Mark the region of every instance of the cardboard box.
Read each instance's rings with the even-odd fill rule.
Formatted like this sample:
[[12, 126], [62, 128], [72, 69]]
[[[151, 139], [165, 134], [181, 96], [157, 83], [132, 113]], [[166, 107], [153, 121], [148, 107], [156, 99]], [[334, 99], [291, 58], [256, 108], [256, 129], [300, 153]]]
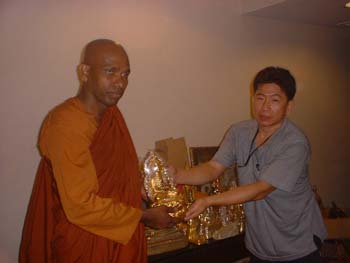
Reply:
[[165, 159], [168, 163], [178, 168], [180, 168], [185, 169], [189, 167], [189, 164], [187, 148], [184, 136], [176, 139], [174, 139], [171, 137], [161, 140], [155, 142], [155, 149], [160, 152], [160, 153]]

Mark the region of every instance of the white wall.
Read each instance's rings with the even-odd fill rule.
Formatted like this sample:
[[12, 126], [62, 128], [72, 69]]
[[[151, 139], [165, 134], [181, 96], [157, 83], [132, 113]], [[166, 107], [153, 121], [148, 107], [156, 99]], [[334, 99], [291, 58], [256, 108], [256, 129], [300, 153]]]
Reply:
[[0, 235], [0, 262], [15, 262], [24, 218], [39, 158], [36, 146], [37, 135], [43, 118], [50, 108], [77, 92], [78, 84], [75, 71], [81, 49], [88, 41], [98, 38], [112, 38], [122, 43], [129, 53], [132, 70], [129, 87], [120, 104], [131, 132], [139, 156], [143, 156], [155, 141], [163, 138], [185, 136], [188, 146], [217, 145], [231, 123], [250, 117], [249, 94], [249, 85], [255, 73], [267, 65], [279, 65], [289, 68], [297, 79], [299, 89], [296, 99], [296, 106], [291, 118], [301, 126], [309, 136], [313, 149], [311, 168], [311, 182], [317, 185], [326, 203], [333, 200], [342, 205], [350, 206], [346, 192], [349, 188], [349, 90], [350, 82], [349, 39], [339, 32], [332, 29], [239, 16], [238, 1], [182, 0], [114, 1], [67, 1], [53, 2], [42, 0], [3, 0], [0, 4], [0, 75], [0, 85], [2, 92], [0, 107], [1, 122], [0, 195], [1, 214]]

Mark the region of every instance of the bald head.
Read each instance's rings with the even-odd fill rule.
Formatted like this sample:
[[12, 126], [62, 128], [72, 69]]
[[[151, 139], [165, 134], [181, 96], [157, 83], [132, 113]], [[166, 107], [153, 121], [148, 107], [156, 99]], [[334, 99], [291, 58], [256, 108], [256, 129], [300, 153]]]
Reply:
[[111, 40], [107, 39], [98, 39], [90, 42], [86, 45], [83, 51], [81, 58], [81, 64], [84, 64], [92, 66], [101, 64], [101, 60], [102, 61], [109, 57], [112, 52], [116, 52], [122, 56], [126, 56], [127, 58], [127, 54], [124, 48], [119, 44], [118, 44]]
[[103, 39], [98, 39], [87, 44], [84, 49], [81, 58], [81, 62], [78, 68], [78, 74], [81, 86], [78, 96], [88, 109], [91, 112], [98, 114], [102, 113], [107, 107], [115, 105], [122, 96], [128, 84], [128, 77], [130, 73], [130, 67], [128, 57], [123, 47], [111, 40]]

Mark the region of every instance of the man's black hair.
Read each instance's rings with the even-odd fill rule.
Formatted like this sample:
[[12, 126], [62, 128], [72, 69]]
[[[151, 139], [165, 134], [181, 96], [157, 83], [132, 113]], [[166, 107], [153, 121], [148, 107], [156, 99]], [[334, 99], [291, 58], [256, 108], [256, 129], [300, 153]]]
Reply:
[[253, 81], [254, 93], [255, 93], [259, 86], [263, 84], [272, 83], [273, 83], [279, 86], [286, 95], [289, 101], [293, 99], [295, 95], [296, 91], [296, 83], [294, 78], [288, 70], [280, 67], [274, 67], [270, 66], [265, 68], [258, 72]]

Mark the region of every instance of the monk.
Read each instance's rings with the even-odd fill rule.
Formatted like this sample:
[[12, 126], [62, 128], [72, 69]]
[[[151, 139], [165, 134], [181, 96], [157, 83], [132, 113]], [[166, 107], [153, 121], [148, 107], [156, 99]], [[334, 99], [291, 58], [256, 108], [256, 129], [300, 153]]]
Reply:
[[19, 255], [19, 263], [68, 263], [147, 262], [146, 242], [144, 232], [144, 224], [157, 229], [174, 226], [178, 221], [169, 215], [170, 209], [166, 207], [160, 207], [142, 210], [141, 205], [142, 190], [137, 157], [133, 143], [121, 113], [116, 105], [126, 89], [130, 72], [129, 60], [126, 52], [122, 46], [110, 40], [101, 39], [92, 41], [86, 46], [82, 56], [82, 61], [78, 68], [78, 74], [81, 85], [77, 96], [69, 99], [54, 108], [45, 119], [39, 137], [39, 149], [42, 156], [35, 181], [25, 221]]

